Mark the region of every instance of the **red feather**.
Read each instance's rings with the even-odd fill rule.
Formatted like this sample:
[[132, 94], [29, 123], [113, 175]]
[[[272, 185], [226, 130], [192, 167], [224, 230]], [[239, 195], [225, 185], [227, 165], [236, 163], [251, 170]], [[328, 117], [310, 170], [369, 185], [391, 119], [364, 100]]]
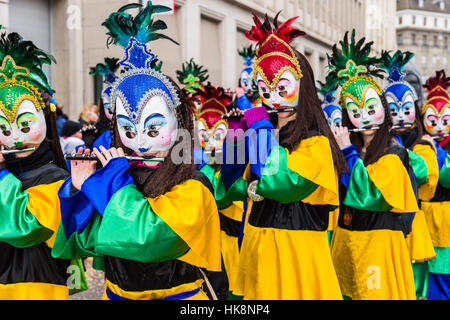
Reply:
[[429, 92], [439, 86], [443, 87], [446, 91], [450, 86], [450, 77], [446, 77], [445, 70], [440, 70], [442, 71], [436, 71], [436, 76], [434, 77], [429, 78], [426, 83], [423, 87], [427, 89]]
[[276, 14], [274, 21], [274, 28], [273, 28], [267, 15], [265, 15], [264, 23], [257, 17], [255, 13], [252, 13], [253, 17], [253, 20], [255, 24], [250, 31], [246, 33], [246, 37], [250, 40], [257, 42], [260, 46], [269, 36], [273, 34], [284, 41], [289, 44], [296, 38], [300, 36], [304, 36], [307, 34], [305, 32], [299, 29], [292, 26], [292, 24], [300, 17], [295, 17], [290, 19], [279, 26], [278, 25], [278, 18], [281, 11]]

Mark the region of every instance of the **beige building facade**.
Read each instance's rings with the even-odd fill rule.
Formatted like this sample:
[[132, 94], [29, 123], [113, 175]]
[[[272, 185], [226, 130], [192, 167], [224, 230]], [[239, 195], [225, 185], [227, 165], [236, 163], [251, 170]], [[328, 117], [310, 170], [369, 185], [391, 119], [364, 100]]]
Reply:
[[399, 0], [398, 3], [397, 19], [396, 23], [397, 27], [397, 40], [399, 48], [406, 51], [410, 51], [415, 53], [414, 62], [421, 72], [423, 81], [435, 74], [436, 70], [446, 69], [448, 72], [450, 65], [450, 1], [446, 0]]
[[[297, 39], [293, 45], [309, 59], [318, 80], [323, 80], [326, 74], [327, 54], [334, 43], [342, 39], [345, 32], [354, 28], [358, 31], [358, 37], [365, 35], [370, 37], [372, 30], [367, 34], [366, 9], [368, 0], [175, 0], [175, 14], [159, 16], [169, 25], [165, 33], [180, 43], [179, 47], [169, 41], [159, 40], [150, 44], [151, 50], [158, 55], [163, 62], [163, 72], [175, 79], [176, 72], [183, 62], [193, 58], [209, 70], [212, 85], [234, 88], [237, 84], [240, 71], [243, 67], [243, 61], [236, 51], [252, 43], [245, 38], [245, 33], [253, 25], [251, 11], [262, 17], [266, 13], [272, 18], [281, 10], [280, 22], [298, 15], [297, 26], [307, 33], [308, 37]], [[54, 87], [56, 100], [63, 105], [66, 113], [73, 119], [77, 119], [79, 111], [84, 104], [96, 102], [95, 78], [89, 74], [90, 69], [107, 57], [122, 58], [123, 50], [116, 46], [106, 47], [106, 29], [100, 25], [110, 14], [121, 6], [139, 0], [0, 0], [0, 24], [12, 31], [18, 31], [26, 38], [33, 40], [38, 46], [53, 53], [58, 63], [47, 71]], [[390, 37], [385, 32], [378, 36], [381, 47], [386, 45], [381, 41]], [[34, 22], [37, 16], [48, 22]]]

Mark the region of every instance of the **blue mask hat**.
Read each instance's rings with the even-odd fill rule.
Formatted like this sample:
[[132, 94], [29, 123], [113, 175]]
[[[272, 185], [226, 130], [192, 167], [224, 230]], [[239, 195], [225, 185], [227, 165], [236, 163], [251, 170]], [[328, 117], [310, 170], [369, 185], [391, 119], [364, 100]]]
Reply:
[[125, 48], [125, 58], [119, 63], [128, 70], [119, 75], [112, 86], [111, 94], [113, 107], [115, 110], [116, 98], [120, 97], [129, 116], [130, 120], [137, 124], [139, 121], [143, 109], [150, 98], [157, 96], [162, 97], [171, 110], [181, 105], [177, 92], [168, 77], [153, 67], [158, 57], [147, 49], [146, 43], [162, 38], [167, 39], [177, 44], [178, 43], [166, 36], [156, 31], [167, 29], [167, 25], [161, 20], [153, 21], [151, 17], [154, 13], [169, 12], [171, 8], [155, 5], [148, 1], [146, 7], [135, 17], [125, 12], [131, 9], [140, 8], [141, 4], [130, 4], [122, 7], [116, 12], [112, 13], [102, 25], [106, 27], [109, 31], [109, 37], [108, 45], [112, 43], [120, 45]]
[[[246, 90], [249, 91], [254, 83], [254, 80], [252, 80], [253, 67], [253, 63], [256, 55], [256, 50], [254, 50], [253, 45], [248, 46], [250, 47], [245, 47], [240, 51], [238, 51], [239, 55], [241, 56], [244, 61], [245, 68], [241, 71], [240, 76], [241, 82], [244, 82], [244, 84], [241, 83], [241, 88], [243, 84], [244, 85]], [[247, 75], [246, 77], [244, 76]], [[256, 83], [255, 86], [256, 88]]]
[[414, 53], [398, 51], [391, 56], [390, 51], [383, 51], [382, 53], [380, 66], [384, 68], [389, 75], [388, 79], [389, 84], [384, 90], [391, 112], [394, 121], [394, 125], [414, 124], [415, 120], [411, 115], [415, 115], [415, 107], [414, 102], [418, 100], [418, 96], [413, 86], [404, 80], [406, 74], [403, 70], [407, 63], [414, 57]]
[[105, 109], [108, 109], [111, 114], [115, 111], [111, 107], [111, 100], [112, 86], [114, 82], [115, 82], [117, 78], [116, 73], [120, 67], [119, 59], [113, 58], [105, 58], [103, 63], [98, 63], [92, 72], [90, 72], [91, 75], [95, 75], [99, 74], [103, 76], [105, 85], [102, 94], [103, 105]]
[[337, 89], [337, 85], [333, 84], [329, 81], [325, 83], [318, 81], [319, 86], [318, 91], [323, 97], [322, 104], [322, 109], [324, 113], [328, 123], [330, 127], [338, 127], [342, 125], [342, 109], [339, 105], [335, 103], [336, 98], [335, 97], [335, 93]]

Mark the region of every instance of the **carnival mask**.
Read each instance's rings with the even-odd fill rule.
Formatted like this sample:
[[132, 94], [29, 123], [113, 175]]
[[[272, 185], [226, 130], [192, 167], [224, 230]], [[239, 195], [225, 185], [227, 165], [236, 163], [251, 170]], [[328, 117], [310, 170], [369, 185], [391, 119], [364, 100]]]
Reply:
[[113, 91], [113, 97], [115, 97], [115, 106], [119, 136], [124, 146], [130, 149], [140, 156], [153, 156], [157, 153], [167, 151], [173, 146], [178, 134], [178, 121], [174, 110], [179, 103], [178, 97], [174, 89], [167, 78], [162, 74], [158, 72], [147, 70], [148, 74], [142, 73], [125, 73], [125, 79], [119, 79], [118, 84]]
[[226, 105], [231, 104], [231, 98], [225, 94], [223, 88], [217, 88], [209, 84], [205, 86], [204, 91], [197, 91], [203, 101], [201, 106], [197, 113], [197, 124], [198, 140], [202, 147], [206, 151], [217, 151], [222, 150], [223, 144], [227, 134], [228, 129], [228, 125], [227, 121], [221, 118], [227, 113]]
[[114, 112], [113, 105], [111, 102], [111, 98], [112, 88], [111, 86], [107, 86], [103, 91], [102, 95], [104, 111], [105, 111], [105, 116], [108, 118], [106, 119], [112, 120]]
[[257, 16], [253, 15], [253, 19], [255, 24], [250, 31], [246, 33], [247, 38], [257, 42], [259, 46], [256, 55], [253, 68], [253, 79], [256, 80], [260, 96], [264, 104], [274, 109], [290, 108], [294, 108], [298, 107], [301, 80], [303, 76], [301, 68], [296, 54], [290, 44], [297, 37], [307, 35], [302, 31], [291, 26], [297, 18], [291, 19], [278, 26], [278, 13], [274, 20], [274, 28], [266, 16], [263, 24]]
[[18, 106], [17, 111], [14, 116], [5, 109], [3, 98], [0, 102], [0, 145], [6, 146], [6, 149], [21, 149], [33, 147], [37, 147], [45, 140], [47, 128], [44, 114], [42, 110], [38, 111], [35, 106], [35, 103], [29, 97], [23, 96], [19, 96], [15, 102]]
[[438, 100], [430, 101], [425, 105], [424, 110], [425, 110], [424, 117], [424, 122], [425, 130], [432, 136], [440, 136], [444, 137], [450, 135], [450, 102], [439, 99]]
[[428, 79], [424, 87], [427, 89], [427, 97], [424, 105], [422, 109], [422, 113], [424, 121], [425, 130], [432, 136], [446, 138], [450, 133], [450, 95], [447, 90], [450, 88], [450, 77], [446, 77], [444, 70], [436, 72], [436, 76]]
[[394, 126], [414, 125], [416, 119], [415, 100], [415, 95], [408, 86], [401, 84], [396, 84], [387, 88], [385, 92], [386, 97], [389, 107], [393, 121]]
[[252, 93], [255, 89], [256, 85], [255, 86], [255, 82], [252, 78], [252, 69], [250, 68], [246, 68], [241, 72], [239, 86], [244, 90], [246, 94]]
[[384, 122], [385, 118], [385, 114], [383, 106], [380, 97], [374, 88], [368, 87], [362, 100], [357, 100], [353, 98], [346, 97], [345, 101], [345, 105], [348, 113], [349, 118], [352, 124], [358, 129], [369, 129], [380, 125]]
[[0, 70], [0, 74], [6, 81], [0, 82], [0, 145], [4, 146], [8, 149], [22, 149], [32, 147], [38, 147], [45, 138], [47, 129], [45, 118], [43, 111], [45, 105], [37, 88], [33, 85], [25, 81], [15, 79], [19, 76], [29, 76], [29, 70], [16, 65], [13, 58], [8, 56], [4, 59]]
[[260, 95], [263, 103], [273, 109], [278, 109], [293, 108], [297, 107], [299, 100], [300, 84], [300, 80], [296, 80], [296, 78], [292, 72], [288, 70], [283, 73], [280, 78], [274, 89], [269, 88], [259, 73], [257, 75], [257, 82]]
[[342, 110], [339, 106], [333, 105], [329, 105], [325, 107], [324, 106], [323, 110], [329, 126], [333, 129], [342, 126]]

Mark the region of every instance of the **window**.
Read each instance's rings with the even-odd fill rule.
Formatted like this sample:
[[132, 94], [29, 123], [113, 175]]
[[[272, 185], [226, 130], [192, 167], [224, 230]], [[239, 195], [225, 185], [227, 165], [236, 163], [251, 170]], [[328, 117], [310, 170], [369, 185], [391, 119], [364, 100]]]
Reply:
[[414, 32], [412, 35], [412, 45], [417, 45], [416, 39], [416, 35]]
[[439, 59], [439, 57], [437, 56], [433, 56], [432, 59], [432, 66], [435, 67], [437, 66]]
[[402, 33], [398, 33], [397, 36], [397, 43], [399, 46], [403, 45], [403, 35]]
[[402, 25], [403, 23], [403, 18], [404, 17], [400, 16], [398, 21], [399, 25]]
[[446, 68], [448, 64], [448, 58], [447, 57], [443, 57], [442, 60], [443, 69], [444, 68]]
[[412, 22], [414, 26], [416, 23], [416, 16], [413, 16], [412, 19], [413, 22]]
[[427, 39], [427, 35], [423, 35], [423, 46], [426, 47], [428, 46]]
[[422, 65], [425, 66], [427, 65], [427, 57], [426, 56], [422, 56], [421, 62], [422, 60]]
[[434, 38], [433, 42], [434, 40], [434, 47], [438, 47], [439, 46], [438, 43], [438, 36], [436, 35], [434, 35], [433, 40]]

